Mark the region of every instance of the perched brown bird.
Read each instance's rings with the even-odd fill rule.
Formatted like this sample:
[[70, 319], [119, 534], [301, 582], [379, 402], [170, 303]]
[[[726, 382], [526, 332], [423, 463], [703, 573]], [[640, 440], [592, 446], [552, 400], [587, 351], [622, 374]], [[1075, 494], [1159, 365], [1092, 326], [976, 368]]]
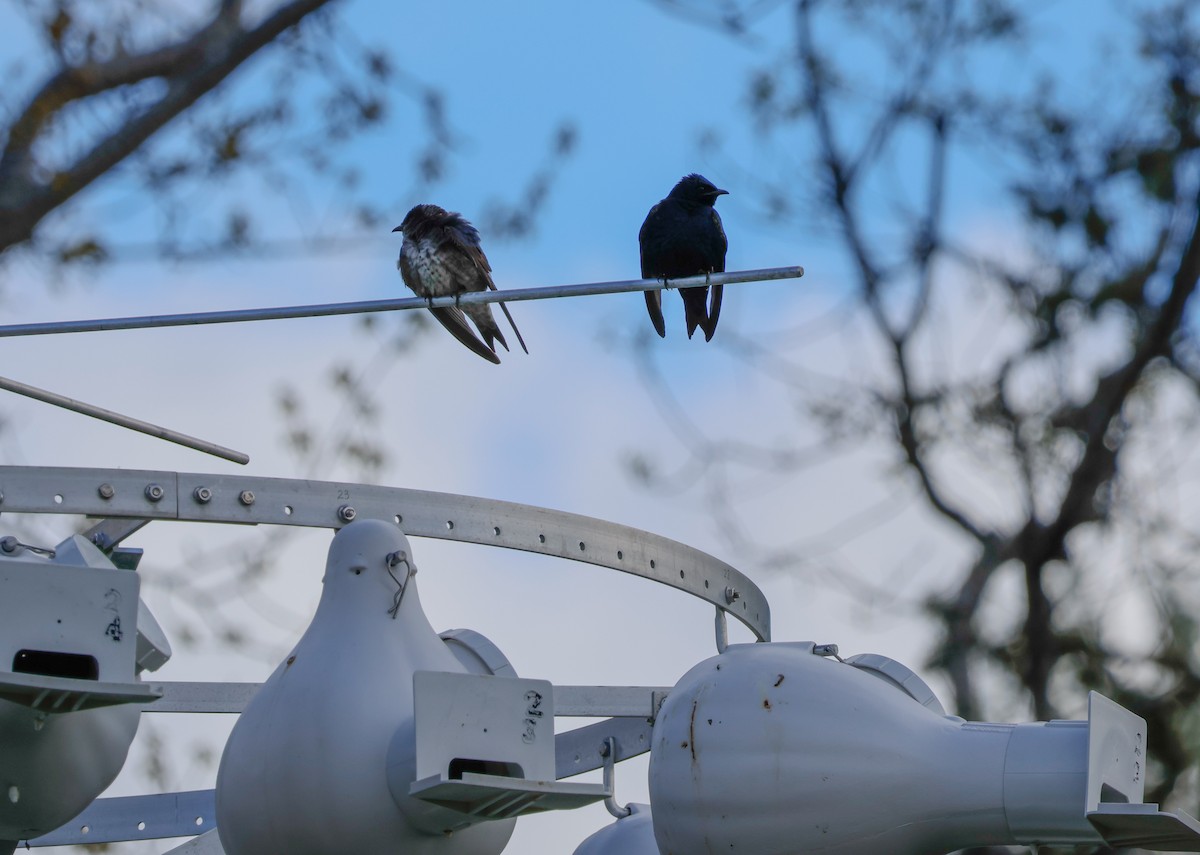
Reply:
[[[420, 204], [409, 210], [401, 225], [392, 230], [401, 232], [404, 237], [397, 264], [405, 284], [419, 297], [428, 298], [497, 289], [491, 277], [491, 267], [481, 247], [478, 231], [461, 215], [431, 204]], [[501, 363], [493, 345], [497, 341], [508, 351], [508, 345], [487, 304], [430, 308], [430, 312], [455, 338], [478, 355], [496, 364]], [[505, 304], [500, 305], [523, 350], [529, 352]], [[469, 316], [483, 338], [477, 337], [465, 320]]]
[[[715, 186], [701, 175], [693, 173], [680, 180], [665, 198], [651, 208], [639, 232], [641, 272], [643, 278], [669, 279], [724, 271], [727, 242], [720, 217], [714, 209], [716, 198], [729, 192]], [[713, 285], [711, 305], [707, 286], [680, 289], [689, 339], [697, 327], [703, 330], [706, 341], [711, 340], [718, 322], [723, 294], [723, 285]], [[645, 302], [654, 327], [660, 337], [666, 337], [660, 291], [645, 291]]]

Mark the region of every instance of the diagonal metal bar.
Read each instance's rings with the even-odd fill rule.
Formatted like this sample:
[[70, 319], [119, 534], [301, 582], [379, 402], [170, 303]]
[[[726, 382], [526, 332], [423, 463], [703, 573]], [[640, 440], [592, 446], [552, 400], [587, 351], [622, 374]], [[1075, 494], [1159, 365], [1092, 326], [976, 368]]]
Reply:
[[78, 816], [57, 829], [26, 842], [23, 846], [34, 848], [51, 846], [93, 844], [190, 836], [207, 832], [215, 827], [215, 790], [201, 790], [169, 793], [96, 799]]
[[155, 437], [240, 464], [247, 464], [250, 458], [247, 454], [201, 439], [52, 392], [0, 376], [0, 388], [21, 395]]
[[439, 297], [428, 299], [418, 297], [286, 307], [256, 308], [192, 313], [0, 325], [0, 337], [9, 337], [229, 323], [408, 310], [499, 302], [515, 302], [556, 298], [659, 290], [714, 284], [724, 285], [797, 278], [804, 276], [803, 267], [789, 267], [727, 272], [668, 280], [645, 279], [538, 287], [497, 291], [475, 292], [454, 297]]

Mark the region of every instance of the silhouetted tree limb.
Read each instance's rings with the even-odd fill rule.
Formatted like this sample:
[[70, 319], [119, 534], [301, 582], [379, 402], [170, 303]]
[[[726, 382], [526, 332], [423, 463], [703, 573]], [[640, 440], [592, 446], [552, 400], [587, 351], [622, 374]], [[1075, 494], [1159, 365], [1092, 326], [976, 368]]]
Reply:
[[[330, 0], [290, 0], [254, 26], [243, 22], [243, 4], [237, 0], [223, 0], [210, 20], [184, 40], [136, 54], [119, 54], [107, 59], [91, 57], [76, 65], [65, 65], [41, 87], [11, 125], [0, 161], [0, 252], [29, 239], [43, 218], [135, 152], [145, 141], [222, 82], [254, 54]], [[166, 90], [154, 101], [129, 113], [116, 129], [97, 138], [86, 152], [48, 175], [40, 176], [36, 152], [40, 139], [63, 109], [73, 102], [150, 79], [160, 80]]]
[[[948, 678], [958, 714], [979, 719], [995, 704], [995, 678], [1024, 693], [1002, 704], [1027, 704], [1037, 718], [1054, 718], [1063, 704], [1077, 708], [1087, 687], [1102, 690], [1147, 719], [1155, 736], [1151, 798], [1196, 798], [1197, 723], [1191, 711], [1200, 681], [1194, 556], [1199, 546], [1185, 511], [1144, 507], [1131, 454], [1173, 431], [1156, 400], [1162, 389], [1185, 390], [1189, 400], [1172, 399], [1186, 414], [1200, 414], [1200, 344], [1193, 318], [1200, 262], [1200, 17], [1187, 0], [1159, 3], [1124, 27], [1141, 74], [1121, 79], [1141, 88], [1086, 104], [1063, 103], [1044, 80], [1022, 90], [991, 74], [971, 75], [975, 55], [1008, 49], [1013, 70], [1025, 63], [1036, 16], [1018, 2], [930, 0], [895, 5], [876, 0], [791, 0], [792, 43], [750, 77], [749, 115], [757, 132], [804, 154], [798, 168], [785, 158], [770, 177], [745, 171], [745, 188], [760, 195], [763, 210], [808, 242], [814, 224], [833, 237], [847, 260], [842, 287], [857, 298], [856, 320], [867, 323], [882, 359], [876, 378], [851, 377], [835, 392], [805, 384], [802, 358], [788, 371], [777, 353], [794, 342], [758, 336], [749, 350], [732, 334], [713, 340], [799, 398], [835, 449], [851, 438], [885, 435], [925, 507], [960, 534], [971, 555], [924, 603], [940, 632], [929, 662]], [[967, 278], [1006, 300], [1005, 317], [1019, 332], [992, 366], [967, 373], [932, 364], [920, 343], [954, 336], [928, 309], [939, 295], [956, 293]], [[1104, 635], [1104, 618], [1088, 600], [1100, 555], [1082, 549], [1080, 537], [1105, 538], [1117, 529], [1143, 547], [1145, 564], [1120, 578], [1154, 604], [1159, 642], [1153, 653], [1133, 656]], [[1001, 204], [1024, 222], [1026, 243], [1014, 253], [967, 245], [960, 224], [946, 221], [952, 158], [980, 159], [1011, 193]], [[978, 455], [996, 469], [1006, 500], [1002, 509], [980, 503], [959, 488], [961, 467], [947, 464], [956, 455]], [[982, 625], [1001, 573], [1020, 577], [1024, 600], [1018, 618], [999, 629]], [[770, 533], [744, 527], [738, 545], [774, 568], [781, 556], [800, 569], [808, 561], [802, 541], [777, 548]], [[720, 456], [701, 424], [676, 413], [671, 431], [693, 458], [717, 467]], [[728, 31], [729, 2], [687, 3], [687, 17]], [[884, 213], [879, 187], [898, 173], [906, 182], [902, 214]], [[1078, 344], [1087, 332], [1105, 330], [1105, 353], [1080, 355]], [[784, 467], [763, 464], [720, 462], [722, 480], [729, 466], [757, 467], [777, 479]], [[1053, 571], [1070, 576], [1074, 590], [1064, 595], [1046, 581]], [[706, 497], [724, 515], [737, 510]], [[817, 188], [809, 196], [777, 188]]]

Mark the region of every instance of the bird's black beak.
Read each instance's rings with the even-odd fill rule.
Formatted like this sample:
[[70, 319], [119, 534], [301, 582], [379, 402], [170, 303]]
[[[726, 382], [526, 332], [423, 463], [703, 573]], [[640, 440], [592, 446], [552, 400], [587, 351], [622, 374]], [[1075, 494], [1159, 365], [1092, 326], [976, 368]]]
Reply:
[[728, 195], [729, 191], [722, 189], [714, 189], [712, 194], [714, 197], [721, 195]]
[[393, 234], [394, 232], [398, 232], [402, 230], [402, 225], [396, 227], [392, 230]]

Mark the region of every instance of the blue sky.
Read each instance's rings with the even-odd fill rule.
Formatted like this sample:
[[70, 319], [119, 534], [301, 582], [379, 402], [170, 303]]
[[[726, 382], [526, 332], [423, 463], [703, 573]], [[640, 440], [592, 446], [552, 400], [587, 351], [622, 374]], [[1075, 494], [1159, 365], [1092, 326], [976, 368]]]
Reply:
[[[500, 288], [633, 278], [638, 272], [636, 234], [646, 210], [686, 172], [699, 171], [731, 192], [718, 203], [730, 241], [729, 269], [804, 265], [804, 280], [727, 288], [721, 329], [712, 345], [685, 339], [678, 297], [667, 295], [668, 339], [651, 343], [692, 414], [721, 436], [756, 438], [797, 433], [792, 400], [720, 346], [721, 332], [754, 335], [760, 327], [809, 330], [791, 355], [816, 377], [841, 378], [870, 368], [872, 356], [850, 325], [828, 336], [818, 320], [845, 299], [841, 263], [827, 223], [814, 222], [812, 233], [766, 226], [738, 179], [742, 171], [772, 170], [780, 155], [803, 167], [806, 152], [787, 141], [757, 146], [742, 107], [748, 72], [778, 54], [791, 17], [778, 9], [741, 43], [633, 0], [601, 4], [452, 2], [416, 4], [349, 0], [341, 8], [360, 40], [392, 47], [408, 75], [445, 88], [449, 121], [463, 141], [446, 180], [429, 199], [407, 197], [413, 148], [420, 140], [415, 106], [399, 99], [390, 121], [351, 150], [371, 196], [400, 219], [415, 201], [432, 201], [477, 220], [488, 198], [513, 196], [539, 162], [560, 120], [579, 127], [579, 149], [563, 167], [531, 240], [485, 243]], [[683, 540], [741, 566], [696, 490], [664, 499], [632, 485], [620, 463], [634, 449], [672, 469], [683, 460], [627, 354], [617, 345], [650, 331], [641, 297], [625, 295], [519, 304], [512, 308], [532, 353], [507, 355], [499, 368], [486, 364], [435, 329], [412, 355], [369, 381], [383, 396], [391, 459], [384, 483], [532, 503], [614, 520]], [[290, 475], [272, 397], [285, 381], [300, 388], [311, 411], [330, 407], [323, 374], [332, 359], [362, 366], [373, 351], [353, 319], [304, 321], [5, 341], [7, 375], [248, 451], [254, 460], [245, 470], [22, 400], [4, 401], [15, 435], [8, 462]], [[959, 565], [962, 548], [887, 476], [892, 458], [870, 444], [828, 458], [796, 478], [739, 483], [738, 505], [767, 536], [804, 536], [831, 545], [793, 576], [759, 575], [773, 605], [777, 639], [840, 642], [845, 652], [882, 651], [918, 668], [929, 638], [913, 602]], [[422, 596], [435, 628], [470, 626], [491, 635], [523, 674], [564, 682], [668, 684], [712, 651], [709, 609], [642, 582], [591, 568], [438, 543], [419, 542]], [[388, 224], [375, 238], [339, 255], [187, 264], [119, 263], [49, 288], [36, 264], [10, 266], [1, 298], [11, 322], [376, 298], [404, 293], [394, 264], [400, 241]], [[293, 547], [269, 594], [294, 616], [268, 625], [253, 608], [238, 607], [265, 643], [257, 656], [178, 652], [163, 679], [260, 679], [296, 639], [319, 595], [324, 543], [318, 534]], [[1090, 97], [1102, 34], [1121, 22], [1087, 2], [1051, 2], [1035, 15], [1040, 41], [1060, 46], [1045, 56]], [[214, 216], [224, 199], [240, 197], [285, 237], [318, 235], [329, 226], [329, 188], [304, 182], [286, 199], [268, 199], [248, 180], [194, 200], [197, 219]], [[965, 234], [1018, 247], [987, 160], [956, 162], [952, 211]], [[82, 231], [101, 218], [117, 222], [131, 245], [154, 239], [155, 213], [118, 177], [95, 187], [56, 227]], [[522, 821], [509, 851], [539, 855], [565, 852], [609, 819], [597, 809]], [[154, 525], [135, 543], [147, 548], [146, 576], [215, 534]], [[964, 292], [945, 312], [967, 314], [966, 332], [943, 343], [945, 359], [975, 350], [989, 305]], [[892, 496], [900, 509], [860, 537], [845, 542], [838, 525]], [[212, 786], [213, 768], [180, 759], [171, 784], [183, 789]], [[148, 581], [147, 596], [166, 628], [193, 615]], [[211, 723], [172, 721], [168, 733], [181, 759]], [[272, 59], [269, 55], [231, 84], [238, 98], [256, 98]], [[708, 159], [697, 149], [698, 134], [715, 127], [729, 143], [729, 158]], [[644, 800], [643, 763], [618, 774], [619, 797]], [[21, 50], [8, 6], [0, 11], [0, 43], [11, 56]], [[998, 79], [1034, 76], [1038, 60], [1017, 66], [995, 58]], [[887, 594], [865, 595], [852, 579], [862, 577]], [[145, 786], [132, 772], [119, 791], [140, 792]], [[786, 187], [802, 199], [811, 189]]]

